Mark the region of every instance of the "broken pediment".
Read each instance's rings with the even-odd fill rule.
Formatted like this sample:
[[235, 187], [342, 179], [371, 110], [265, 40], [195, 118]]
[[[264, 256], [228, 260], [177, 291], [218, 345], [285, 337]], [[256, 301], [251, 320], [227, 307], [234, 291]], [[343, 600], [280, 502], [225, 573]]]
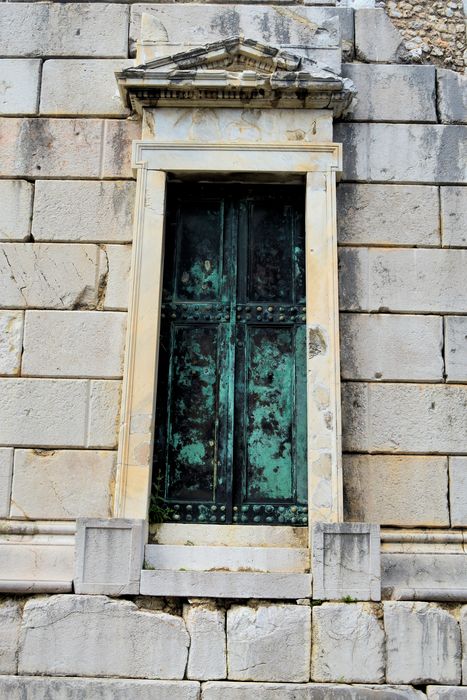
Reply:
[[311, 59], [295, 55], [283, 50], [240, 37], [234, 37], [156, 60], [115, 73], [123, 101], [134, 110], [141, 112], [144, 107], [171, 106], [181, 107], [184, 101], [191, 107], [295, 108], [332, 109], [335, 117], [340, 116], [350, 104], [355, 91], [351, 81], [342, 77]]

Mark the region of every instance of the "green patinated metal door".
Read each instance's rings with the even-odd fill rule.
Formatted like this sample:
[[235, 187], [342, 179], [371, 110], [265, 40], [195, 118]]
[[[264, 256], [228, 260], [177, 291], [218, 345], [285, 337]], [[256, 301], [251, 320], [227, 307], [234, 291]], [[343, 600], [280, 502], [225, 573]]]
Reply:
[[304, 188], [294, 186], [184, 185], [173, 184], [169, 189], [155, 443], [154, 472], [159, 494], [166, 506], [167, 519], [179, 522], [268, 524], [307, 524], [304, 230]]

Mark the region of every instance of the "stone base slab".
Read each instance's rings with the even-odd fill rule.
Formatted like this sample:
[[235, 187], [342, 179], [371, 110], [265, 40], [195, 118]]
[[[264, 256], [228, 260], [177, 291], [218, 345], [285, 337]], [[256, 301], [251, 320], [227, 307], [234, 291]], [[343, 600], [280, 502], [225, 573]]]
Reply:
[[202, 685], [202, 700], [419, 700], [426, 698], [425, 694], [408, 686], [355, 685], [333, 684], [294, 684], [210, 682]]

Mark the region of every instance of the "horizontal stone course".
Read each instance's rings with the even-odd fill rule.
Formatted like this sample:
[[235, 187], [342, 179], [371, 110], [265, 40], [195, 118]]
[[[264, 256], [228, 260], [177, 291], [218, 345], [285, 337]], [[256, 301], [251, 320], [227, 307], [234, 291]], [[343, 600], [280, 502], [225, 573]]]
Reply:
[[445, 318], [445, 351], [447, 382], [467, 382], [467, 316], [451, 316]]
[[467, 526], [467, 456], [449, 457], [449, 495], [450, 503], [451, 527], [463, 527]]
[[40, 72], [41, 61], [36, 59], [13, 59], [1, 58], [0, 63], [0, 115], [32, 115], [37, 113], [38, 107]]
[[0, 518], [6, 518], [9, 517], [11, 489], [11, 483], [13, 467], [13, 448], [0, 448]]
[[212, 681], [202, 685], [202, 700], [422, 700], [426, 697], [424, 693], [408, 686], [366, 685], [326, 684], [302, 684], [248, 683], [218, 682]]
[[0, 311], [0, 375], [8, 376], [9, 375], [14, 376], [20, 373], [21, 360], [23, 336], [24, 312], [20, 311]]
[[467, 77], [461, 73], [450, 70], [438, 68], [437, 73], [438, 108], [441, 122], [446, 123], [467, 123]]
[[408, 546], [406, 552], [396, 552], [392, 553], [383, 551], [381, 557], [381, 573], [383, 594], [387, 597], [391, 597], [397, 600], [402, 596], [409, 599], [421, 600], [435, 597], [444, 602], [450, 602], [467, 599], [467, 555], [463, 553], [450, 553], [446, 551], [449, 545], [443, 544], [436, 553], [430, 553], [428, 547], [425, 553], [412, 552]]
[[467, 688], [463, 687], [449, 686], [427, 686], [427, 696], [428, 700], [467, 700]]
[[467, 247], [467, 187], [449, 187], [447, 186], [440, 189], [442, 245], [448, 247]]
[[29, 236], [31, 227], [32, 207], [33, 185], [25, 180], [0, 180], [0, 240], [12, 241], [17, 240], [21, 241], [26, 240]]

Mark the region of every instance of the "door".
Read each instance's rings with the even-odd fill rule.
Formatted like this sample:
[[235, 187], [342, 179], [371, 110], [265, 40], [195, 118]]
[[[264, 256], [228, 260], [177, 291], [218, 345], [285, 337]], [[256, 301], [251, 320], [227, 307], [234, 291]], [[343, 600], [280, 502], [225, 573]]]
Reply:
[[304, 187], [284, 185], [175, 185], [169, 186], [154, 459], [154, 471], [158, 502], [164, 503], [167, 520], [174, 522], [307, 525], [304, 225]]

